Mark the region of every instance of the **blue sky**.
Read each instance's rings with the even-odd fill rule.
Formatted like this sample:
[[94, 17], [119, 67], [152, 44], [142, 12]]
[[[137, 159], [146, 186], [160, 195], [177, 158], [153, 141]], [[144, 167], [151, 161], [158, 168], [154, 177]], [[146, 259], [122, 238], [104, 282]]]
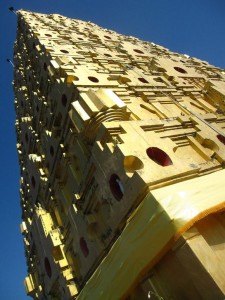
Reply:
[[126, 35], [131, 35], [166, 47], [173, 51], [182, 53], [197, 57], [221, 68], [225, 68], [225, 2], [221, 0], [198, 0], [192, 1], [170, 0], [116, 0], [112, 1], [92, 0], [54, 0], [38, 1], [24, 0], [10, 1], [2, 0], [0, 6], [0, 54], [1, 66], [0, 89], [1, 93], [0, 118], [0, 199], [1, 203], [0, 216], [1, 241], [0, 250], [0, 299], [15, 300], [29, 299], [24, 293], [23, 280], [26, 275], [26, 270], [23, 246], [19, 228], [21, 213], [19, 202], [19, 172], [16, 149], [16, 141], [14, 124], [15, 118], [12, 89], [11, 85], [13, 70], [10, 64], [6, 62], [6, 58], [13, 58], [13, 43], [15, 39], [16, 25], [16, 16], [8, 11], [8, 7], [13, 6], [17, 9], [21, 8], [42, 13], [58, 13], [70, 17], [94, 22], [99, 25]]

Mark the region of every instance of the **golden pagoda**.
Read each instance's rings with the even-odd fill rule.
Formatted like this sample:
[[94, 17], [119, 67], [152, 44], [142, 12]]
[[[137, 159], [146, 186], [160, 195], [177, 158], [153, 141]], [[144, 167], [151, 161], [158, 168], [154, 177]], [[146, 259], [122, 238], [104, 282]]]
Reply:
[[92, 23], [68, 18], [56, 14], [48, 15], [19, 10], [17, 36], [14, 48], [14, 79], [17, 143], [21, 174], [21, 185], [20, 190], [22, 213], [21, 231], [23, 235], [28, 269], [25, 285], [27, 294], [34, 299], [116, 300], [120, 299], [137, 300], [151, 299], [178, 300], [188, 299], [221, 300], [225, 298], [225, 191], [225, 71], [198, 59], [170, 51], [164, 47], [105, 29]]

